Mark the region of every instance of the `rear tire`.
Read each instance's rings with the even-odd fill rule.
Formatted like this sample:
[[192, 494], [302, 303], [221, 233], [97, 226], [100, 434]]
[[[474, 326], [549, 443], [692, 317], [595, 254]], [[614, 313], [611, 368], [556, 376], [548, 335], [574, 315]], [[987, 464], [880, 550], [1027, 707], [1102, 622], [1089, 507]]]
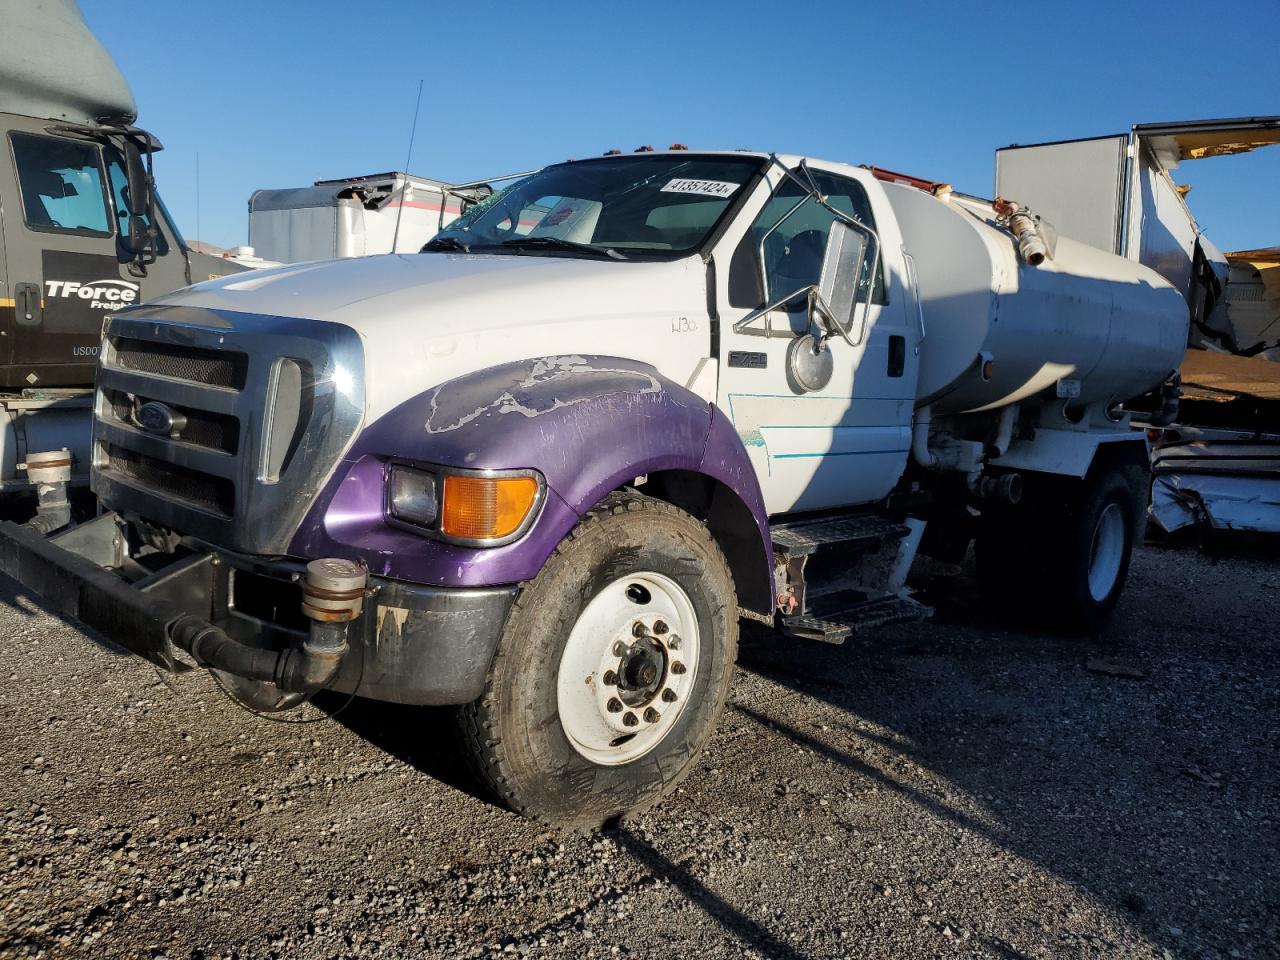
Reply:
[[737, 645], [737, 606], [727, 561], [703, 525], [676, 507], [631, 492], [611, 495], [564, 540], [536, 578], [521, 590], [506, 624], [481, 697], [458, 710], [464, 749], [481, 780], [513, 811], [560, 826], [591, 830], [621, 815], [642, 811], [675, 788], [711, 737], [727, 697]]
[[1114, 465], [1094, 471], [1082, 481], [1066, 486], [1056, 484], [1028, 491], [1027, 499], [1018, 507], [991, 510], [984, 518], [976, 549], [979, 576], [986, 600], [997, 609], [1008, 609], [1042, 629], [1070, 635], [1095, 635], [1110, 618], [1125, 583], [1134, 544], [1140, 541], [1145, 524], [1147, 477], [1139, 467]]

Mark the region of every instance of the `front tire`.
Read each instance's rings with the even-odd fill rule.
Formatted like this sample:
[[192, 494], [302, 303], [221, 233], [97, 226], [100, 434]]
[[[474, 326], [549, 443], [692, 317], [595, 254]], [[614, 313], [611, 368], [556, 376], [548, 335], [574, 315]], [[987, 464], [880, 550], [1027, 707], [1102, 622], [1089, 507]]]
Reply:
[[611, 495], [564, 540], [536, 578], [522, 589], [505, 626], [481, 698], [458, 710], [464, 746], [476, 772], [500, 799], [517, 812], [560, 826], [593, 829], [620, 815], [642, 811], [675, 788], [711, 737], [727, 697], [737, 645], [736, 598], [726, 560], [702, 523], [672, 505], [628, 492]]

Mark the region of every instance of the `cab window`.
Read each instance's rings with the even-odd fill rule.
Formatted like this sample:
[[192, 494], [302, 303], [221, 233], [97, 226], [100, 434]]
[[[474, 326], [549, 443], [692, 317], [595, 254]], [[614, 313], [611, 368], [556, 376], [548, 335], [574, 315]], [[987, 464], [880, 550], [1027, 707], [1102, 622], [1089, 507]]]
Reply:
[[[740, 277], [731, 277], [731, 300], [734, 306], [757, 306], [764, 302], [773, 302], [789, 294], [819, 282], [828, 232], [835, 215], [811, 197], [774, 229], [770, 231], [805, 195], [805, 190], [791, 178], [786, 178], [761, 211], [734, 258], [732, 271]], [[833, 207], [874, 230], [875, 222], [865, 190], [856, 181], [812, 170], [817, 186]], [[857, 301], [864, 301], [872, 276], [873, 247], [869, 243]], [[750, 288], [759, 293], [759, 251], [761, 238], [765, 238], [763, 253], [767, 287], [759, 297], [744, 292]], [[873, 303], [884, 304], [883, 263], [878, 263], [874, 278]]]
[[14, 132], [10, 136], [22, 201], [25, 223], [34, 230], [94, 236], [109, 236], [113, 233], [108, 209], [100, 151], [95, 144]]

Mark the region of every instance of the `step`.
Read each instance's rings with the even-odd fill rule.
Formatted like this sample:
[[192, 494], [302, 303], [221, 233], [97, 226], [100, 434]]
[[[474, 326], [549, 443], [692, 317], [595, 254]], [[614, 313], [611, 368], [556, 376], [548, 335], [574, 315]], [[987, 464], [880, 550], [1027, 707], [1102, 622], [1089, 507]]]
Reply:
[[817, 597], [812, 604], [808, 616], [822, 621], [843, 624], [855, 632], [872, 629], [894, 623], [913, 622], [929, 619], [934, 613], [932, 608], [909, 597], [888, 596], [867, 600], [857, 590]]
[[825, 621], [809, 616], [784, 616], [779, 618], [779, 629], [786, 636], [796, 639], [808, 640], [838, 645], [843, 643], [853, 632], [847, 625]]
[[860, 515], [787, 521], [771, 525], [770, 532], [776, 550], [795, 556], [807, 556], [827, 545], [863, 542], [872, 543], [905, 537], [910, 530], [906, 525], [873, 515]]

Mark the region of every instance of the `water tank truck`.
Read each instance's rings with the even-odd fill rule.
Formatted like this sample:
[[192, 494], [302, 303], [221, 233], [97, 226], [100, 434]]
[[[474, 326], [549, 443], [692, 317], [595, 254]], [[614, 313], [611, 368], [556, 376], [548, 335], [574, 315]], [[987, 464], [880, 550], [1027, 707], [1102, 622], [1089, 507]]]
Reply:
[[165, 668], [205, 667], [230, 695], [258, 712], [292, 709], [323, 688], [400, 703], [457, 705], [460, 738], [482, 779], [511, 808], [553, 823], [589, 827], [658, 802], [687, 773], [711, 735], [728, 695], [741, 617], [775, 626], [778, 642], [841, 642], [852, 632], [931, 613], [904, 584], [917, 551], [954, 552], [976, 538], [983, 585], [994, 603], [1029, 607], [1053, 630], [1098, 631], [1117, 602], [1144, 518], [1150, 469], [1144, 434], [1130, 429], [1124, 401], [1159, 384], [1177, 367], [1187, 339], [1187, 304], [1170, 283], [1148, 267], [1059, 236], [1014, 197], [988, 202], [916, 178], [794, 155], [676, 150], [613, 155], [549, 166], [484, 200], [439, 232], [420, 253], [298, 264], [204, 283], [110, 314], [99, 360], [91, 482], [105, 513], [47, 538], [31, 528], [0, 524], [0, 566], [53, 608]]

